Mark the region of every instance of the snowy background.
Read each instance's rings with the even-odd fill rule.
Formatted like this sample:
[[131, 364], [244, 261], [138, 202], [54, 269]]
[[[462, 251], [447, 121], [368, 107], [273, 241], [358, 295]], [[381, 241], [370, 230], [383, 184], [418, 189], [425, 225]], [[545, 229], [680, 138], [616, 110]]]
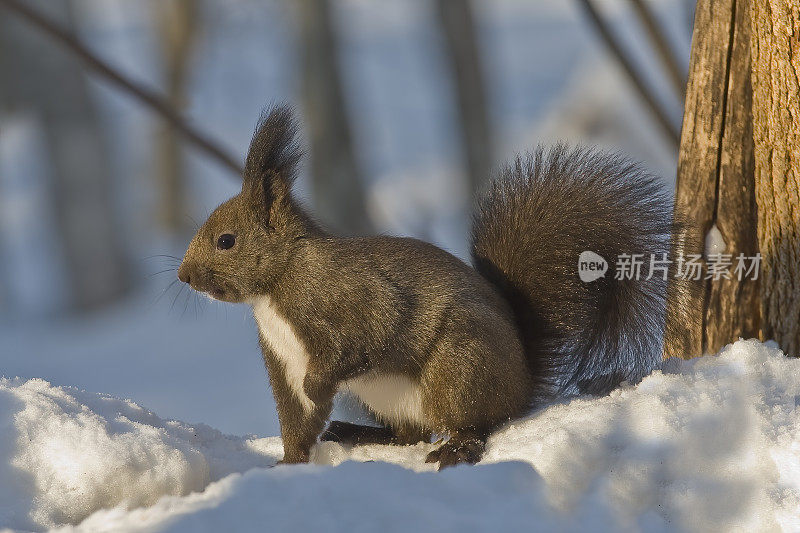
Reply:
[[[164, 233], [153, 223], [153, 142], [159, 121], [129, 98], [93, 77], [90, 85], [109, 146], [120, 241], [132, 266], [126, 297], [93, 312], [71, 312], [62, 290], [63, 274], [43, 186], [29, 177], [47, 172], [35, 115], [20, 109], [0, 111], [0, 415], [0, 526], [23, 530], [150, 531], [287, 530], [401, 530], [494, 530], [499, 523], [507, 530], [800, 530], [800, 427], [796, 407], [800, 393], [800, 363], [785, 358], [776, 348], [749, 341], [737, 343], [718, 356], [668, 365], [635, 387], [625, 387], [605, 398], [580, 398], [536, 412], [493, 435], [482, 465], [433, 474], [423, 460], [430, 446], [345, 448], [330, 442], [315, 448], [313, 466], [271, 468], [281, 454], [277, 416], [257, 346], [257, 333], [248, 309], [200, 300], [172, 285], [174, 265], [157, 254], [182, 255], [190, 235]], [[378, 231], [422, 237], [465, 257], [469, 206], [464, 189], [453, 99], [429, 2], [422, 0], [334, 1], [343, 79], [370, 213]], [[498, 163], [537, 144], [562, 139], [621, 150], [673, 185], [677, 157], [575, 3], [564, 0], [485, 0], [473, 3], [480, 33]], [[299, 102], [292, 14], [285, 1], [228, 0], [204, 3], [205, 27], [192, 61], [186, 116], [242, 159], [260, 111], [269, 102]], [[124, 0], [76, 0], [80, 38], [111, 64], [152, 88], [162, 86], [149, 3]], [[199, 221], [240, 187], [225, 169], [190, 148], [186, 150], [190, 199], [185, 217]], [[636, 60], [676, 125], [680, 123], [681, 103], [670, 100], [665, 81], [651, 61], [627, 1], [607, 0], [597, 3]], [[690, 1], [650, 1], [684, 65], [688, 64]], [[313, 204], [305, 174], [298, 189]]]

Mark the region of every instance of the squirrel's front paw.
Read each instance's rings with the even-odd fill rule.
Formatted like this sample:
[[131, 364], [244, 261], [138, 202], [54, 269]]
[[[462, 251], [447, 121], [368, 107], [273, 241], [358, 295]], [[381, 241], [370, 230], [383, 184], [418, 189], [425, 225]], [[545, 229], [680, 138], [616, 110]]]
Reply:
[[477, 438], [452, 438], [438, 448], [429, 453], [426, 459], [427, 463], [439, 462], [439, 470], [447, 467], [456, 465], [460, 463], [474, 464], [480, 461], [485, 448], [485, 441]]

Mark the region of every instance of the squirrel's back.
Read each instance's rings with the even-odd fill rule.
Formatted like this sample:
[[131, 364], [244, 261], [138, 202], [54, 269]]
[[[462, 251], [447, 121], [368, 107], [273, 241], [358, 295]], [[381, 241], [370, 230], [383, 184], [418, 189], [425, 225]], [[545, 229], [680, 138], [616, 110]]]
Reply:
[[[548, 150], [541, 149], [503, 168], [478, 207], [472, 234], [472, 252], [475, 268], [501, 291], [513, 308], [537, 391], [537, 400], [545, 400], [559, 394], [604, 393], [625, 380], [636, 382], [649, 373], [661, 360], [666, 302], [666, 283], [660, 271], [647, 280], [651, 255], [661, 260], [668, 253], [673, 226], [672, 203], [657, 179], [643, 172], [637, 165], [619, 156], [588, 149], [557, 146]], [[579, 256], [584, 252], [594, 252], [608, 263], [608, 272], [594, 281], [581, 281], [578, 268]], [[617, 259], [642, 254], [643, 264], [639, 276], [614, 276]]]

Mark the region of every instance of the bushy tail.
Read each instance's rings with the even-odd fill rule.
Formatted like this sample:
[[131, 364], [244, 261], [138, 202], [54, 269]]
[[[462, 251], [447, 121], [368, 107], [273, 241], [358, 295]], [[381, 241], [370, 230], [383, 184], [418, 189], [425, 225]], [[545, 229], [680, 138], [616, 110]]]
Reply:
[[[542, 149], [503, 168], [479, 206], [472, 233], [472, 254], [476, 270], [500, 289], [510, 303], [519, 326], [532, 374], [538, 382], [539, 401], [565, 394], [606, 392], [624, 380], [636, 382], [649, 373], [661, 360], [665, 316], [667, 284], [661, 271], [656, 269], [648, 281], [651, 255], [658, 260], [669, 254], [670, 236], [673, 229], [672, 200], [656, 179], [623, 157], [593, 150], [558, 146], [546, 151]], [[582, 252], [593, 252], [607, 261], [609, 271], [594, 281], [581, 281], [578, 262]], [[622, 265], [635, 254], [643, 254], [638, 280], [633, 269], [617, 269], [619, 257]]]

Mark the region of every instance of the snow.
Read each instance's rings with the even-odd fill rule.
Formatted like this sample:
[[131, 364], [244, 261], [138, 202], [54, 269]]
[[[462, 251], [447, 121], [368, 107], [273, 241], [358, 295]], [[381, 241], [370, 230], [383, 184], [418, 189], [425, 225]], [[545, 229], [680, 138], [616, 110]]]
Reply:
[[577, 397], [542, 409], [495, 432], [489, 440], [484, 460], [476, 467], [462, 466], [436, 473], [423, 457], [435, 445], [350, 447], [324, 442], [313, 448], [311, 465], [274, 465], [281, 454], [280, 438], [231, 437], [203, 425], [165, 420], [130, 401], [53, 385], [39, 379], [0, 379], [0, 527], [39, 531], [54, 527], [66, 531], [262, 531], [268, 523], [271, 530], [394, 531], [414, 529], [564, 531], [592, 530], [729, 531], [800, 530], [800, 361], [785, 357], [774, 344], [742, 339], [717, 354], [688, 361], [671, 360], [636, 386], [624, 386], [605, 397]]
[[705, 257], [708, 258], [714, 255], [724, 254], [726, 250], [727, 245], [721, 232], [715, 223], [712, 225], [705, 237]]
[[179, 422], [163, 420], [132, 402], [69, 388], [55, 387], [40, 379], [4, 379], [0, 383], [0, 426], [3, 436], [0, 442], [3, 482], [0, 486], [0, 525], [22, 528], [50, 527], [61, 523], [78, 522], [96, 510], [125, 502], [130, 507], [150, 506], [166, 494], [185, 494], [205, 488], [208, 484], [229, 474], [273, 463], [274, 457], [245, 439], [228, 437], [204, 425], [189, 426]]

